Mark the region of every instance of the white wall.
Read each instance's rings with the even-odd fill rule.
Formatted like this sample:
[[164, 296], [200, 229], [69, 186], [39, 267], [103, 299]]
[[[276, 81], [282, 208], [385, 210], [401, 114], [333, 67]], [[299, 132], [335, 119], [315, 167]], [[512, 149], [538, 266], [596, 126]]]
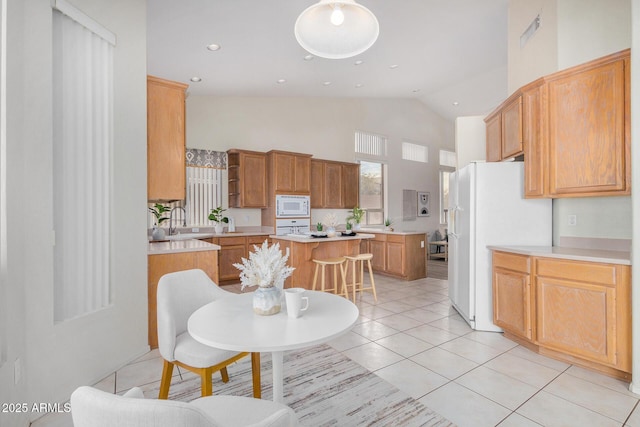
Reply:
[[[8, 363], [0, 369], [0, 402], [63, 402], [78, 385], [91, 384], [147, 350], [146, 229], [146, 5], [145, 0], [70, 0], [74, 5], [116, 34], [118, 39], [114, 54], [114, 168], [111, 248], [112, 306], [95, 313], [60, 324], [53, 324], [53, 305], [52, 188], [51, 13], [50, 0], [9, 0], [9, 32], [7, 186], [7, 207], [8, 305], [12, 319], [8, 345]], [[25, 417], [0, 414], [2, 425], [28, 425]], [[23, 363], [22, 381], [13, 386], [13, 364], [17, 358]], [[42, 414], [28, 414], [32, 419]]]
[[[354, 132], [358, 130], [385, 135], [390, 139], [387, 159], [389, 174], [389, 215], [394, 221], [394, 227], [398, 230], [410, 230], [431, 231], [439, 227], [438, 208], [439, 180], [438, 153], [440, 149], [454, 150], [453, 125], [431, 111], [419, 101], [402, 99], [302, 98], [265, 98], [188, 96], [187, 101], [187, 147], [223, 151], [232, 148], [266, 151], [277, 149], [310, 154], [317, 158], [352, 162], [356, 160], [354, 152]], [[431, 192], [433, 215], [419, 219], [402, 223], [402, 189]], [[424, 164], [401, 160], [401, 143], [404, 139], [427, 145], [429, 149], [429, 164]], [[237, 225], [260, 225], [256, 210], [231, 210], [230, 215], [235, 215]], [[323, 218], [324, 212], [316, 212], [317, 218]]]
[[468, 116], [466, 117], [458, 117], [455, 121], [455, 149], [457, 157], [457, 168], [460, 169], [472, 162], [478, 160], [486, 160], [486, 125], [484, 121], [484, 116]]
[[[544, 75], [631, 47], [631, 37], [630, 0], [614, 0], [605, 2], [598, 0], [509, 0], [508, 52], [509, 56], [509, 88], [510, 94], [519, 87]], [[560, 236], [631, 239], [631, 197], [597, 197], [593, 198], [559, 199], [554, 200], [554, 244], [558, 244]], [[542, 26], [521, 50], [519, 40], [522, 33], [540, 11]], [[567, 217], [570, 213], [578, 217], [577, 226], [568, 226]]]

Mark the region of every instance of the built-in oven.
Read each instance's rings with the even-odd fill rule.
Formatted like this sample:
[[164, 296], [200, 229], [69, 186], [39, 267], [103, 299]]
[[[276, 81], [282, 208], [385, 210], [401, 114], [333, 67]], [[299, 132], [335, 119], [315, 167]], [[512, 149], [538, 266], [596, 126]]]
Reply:
[[308, 235], [310, 231], [310, 218], [300, 218], [296, 219], [276, 219], [276, 228], [275, 226], [276, 235], [282, 236], [283, 235]]
[[276, 195], [276, 218], [310, 218], [310, 196], [298, 195]]

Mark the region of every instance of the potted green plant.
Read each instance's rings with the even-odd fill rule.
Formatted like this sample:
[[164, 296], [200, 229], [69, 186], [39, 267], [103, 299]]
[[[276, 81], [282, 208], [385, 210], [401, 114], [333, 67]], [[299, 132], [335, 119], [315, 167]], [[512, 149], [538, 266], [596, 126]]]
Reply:
[[171, 208], [158, 203], [155, 203], [153, 207], [148, 208], [151, 213], [155, 216], [155, 222], [153, 226], [152, 237], [153, 240], [163, 240], [165, 237], [165, 233], [164, 229], [160, 228], [161, 223], [171, 218], [163, 216], [166, 212], [170, 212]]
[[220, 205], [216, 208], [211, 210], [211, 212], [208, 217], [210, 220], [215, 222], [215, 233], [220, 234], [223, 232], [224, 224], [229, 222], [228, 217], [224, 216], [223, 213], [227, 209], [223, 209]]
[[353, 225], [349, 219], [346, 223], [346, 228], [347, 234], [351, 234], [352, 233], [352, 229]]
[[392, 220], [390, 218], [386, 218], [384, 222], [386, 232], [387, 231], [393, 231], [393, 228], [391, 226], [392, 224]]
[[316, 226], [316, 228], [318, 232], [322, 232], [323, 230], [323, 224], [320, 222], [318, 222]]
[[360, 224], [365, 213], [365, 210], [360, 208], [356, 206], [351, 210], [350, 209], [349, 214], [347, 217], [347, 222], [350, 222], [352, 219], [355, 223], [353, 227], [356, 231], [360, 229]]

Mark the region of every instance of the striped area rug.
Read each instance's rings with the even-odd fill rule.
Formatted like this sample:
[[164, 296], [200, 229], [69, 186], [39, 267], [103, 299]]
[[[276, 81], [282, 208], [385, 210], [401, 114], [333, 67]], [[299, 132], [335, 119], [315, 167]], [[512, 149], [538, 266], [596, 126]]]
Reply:
[[[317, 427], [328, 426], [430, 426], [438, 427], [453, 426], [450, 422], [420, 403], [327, 345], [320, 345], [302, 350], [286, 352], [284, 359], [284, 403], [290, 406], [298, 415], [301, 425]], [[230, 382], [223, 384], [218, 373], [214, 375], [214, 394], [252, 396], [250, 363], [248, 357], [229, 367]], [[171, 388], [170, 399], [189, 401], [200, 397], [200, 379], [188, 373], [182, 380], [175, 376]], [[272, 399], [271, 367], [270, 354], [262, 353], [262, 399]], [[145, 391], [149, 397], [157, 397], [158, 388]]]

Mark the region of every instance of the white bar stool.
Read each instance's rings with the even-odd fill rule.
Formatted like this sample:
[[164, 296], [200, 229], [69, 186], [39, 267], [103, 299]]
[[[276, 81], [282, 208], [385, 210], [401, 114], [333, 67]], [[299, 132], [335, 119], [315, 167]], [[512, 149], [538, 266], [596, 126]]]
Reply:
[[[377, 302], [377, 298], [374, 279], [372, 270], [371, 261], [373, 254], [369, 253], [365, 253], [352, 256], [345, 256], [347, 266], [349, 262], [351, 262], [352, 274], [352, 282], [347, 285], [347, 293], [348, 291], [348, 286], [353, 285], [353, 301], [356, 302], [356, 290], [362, 292], [365, 290], [372, 290], [375, 302]], [[364, 287], [364, 264], [366, 261], [370, 279], [370, 287]], [[356, 271], [359, 265], [359, 275], [360, 281], [357, 281], [357, 276]], [[345, 274], [348, 269], [348, 267], [346, 267]]]

